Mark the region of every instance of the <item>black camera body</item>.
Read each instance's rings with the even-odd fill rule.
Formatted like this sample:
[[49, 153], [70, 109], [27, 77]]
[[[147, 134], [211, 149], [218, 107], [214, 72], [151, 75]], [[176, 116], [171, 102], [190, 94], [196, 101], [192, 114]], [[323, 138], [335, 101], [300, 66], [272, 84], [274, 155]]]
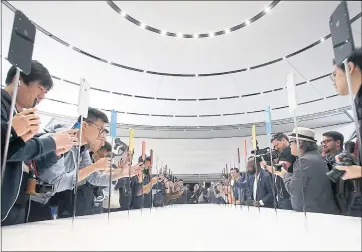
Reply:
[[335, 162], [329, 172], [326, 173], [326, 174], [330, 180], [331, 180], [335, 183], [344, 175], [345, 171], [336, 169], [336, 166], [349, 166], [356, 165], [355, 157], [351, 154], [346, 152], [344, 152], [339, 155], [338, 155], [340, 163]]
[[53, 184], [43, 183], [39, 181], [38, 180], [35, 188], [36, 193], [49, 193], [54, 191], [54, 186]]
[[283, 166], [282, 164], [274, 164], [273, 167], [274, 167], [276, 171], [280, 172], [282, 170]]
[[[251, 151], [251, 154], [256, 156], [256, 161], [258, 162], [262, 162], [262, 160], [266, 161], [269, 166], [271, 164], [271, 160], [276, 159], [278, 155], [276, 151], [274, 150], [270, 150], [270, 147], [265, 147], [267, 148], [259, 149], [257, 146], [257, 149]], [[271, 151], [271, 156], [270, 154]]]

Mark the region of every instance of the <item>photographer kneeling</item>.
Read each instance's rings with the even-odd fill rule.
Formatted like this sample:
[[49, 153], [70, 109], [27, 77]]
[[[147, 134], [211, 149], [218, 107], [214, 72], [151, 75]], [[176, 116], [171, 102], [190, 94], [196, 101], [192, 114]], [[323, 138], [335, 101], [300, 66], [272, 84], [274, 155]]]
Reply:
[[[326, 160], [321, 155], [318, 151], [318, 147], [315, 138], [315, 132], [311, 129], [300, 127], [293, 130], [292, 134], [289, 136], [292, 156], [299, 156], [293, 167], [293, 174], [288, 173], [283, 167], [280, 172], [276, 171], [275, 174], [282, 177], [286, 189], [290, 195], [293, 210], [302, 212], [305, 205], [305, 211], [311, 212], [331, 214], [338, 214], [339, 211], [333, 195], [332, 185], [326, 174], [329, 170]], [[299, 142], [299, 146], [297, 146], [296, 137], [296, 131], [298, 134]]]

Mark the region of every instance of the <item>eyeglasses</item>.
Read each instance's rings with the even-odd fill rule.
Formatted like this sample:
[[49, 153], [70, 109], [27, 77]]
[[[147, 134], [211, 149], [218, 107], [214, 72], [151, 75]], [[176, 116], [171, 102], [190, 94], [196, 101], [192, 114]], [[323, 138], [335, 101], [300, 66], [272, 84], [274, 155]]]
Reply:
[[99, 135], [106, 135], [110, 132], [108, 130], [103, 127], [92, 121], [85, 121], [87, 122], [96, 125], [99, 130]]
[[330, 142], [334, 140], [332, 139], [326, 139], [320, 142], [321, 145], [326, 145]]

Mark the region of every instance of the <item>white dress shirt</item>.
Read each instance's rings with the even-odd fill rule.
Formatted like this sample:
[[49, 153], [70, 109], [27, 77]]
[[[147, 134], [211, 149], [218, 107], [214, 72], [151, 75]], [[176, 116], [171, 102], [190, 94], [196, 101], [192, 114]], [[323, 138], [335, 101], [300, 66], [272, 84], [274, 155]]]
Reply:
[[[254, 199], [256, 202], [257, 190], [258, 183], [260, 176], [260, 172], [254, 179], [253, 194]], [[263, 206], [264, 204], [262, 200], [260, 200], [259, 203]]]

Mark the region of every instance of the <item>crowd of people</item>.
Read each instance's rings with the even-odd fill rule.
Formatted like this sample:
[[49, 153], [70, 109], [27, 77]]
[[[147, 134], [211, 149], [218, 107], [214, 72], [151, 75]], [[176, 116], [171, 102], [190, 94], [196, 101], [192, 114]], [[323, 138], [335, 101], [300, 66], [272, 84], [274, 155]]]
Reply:
[[[257, 156], [250, 156], [247, 161], [247, 172], [240, 172], [238, 168], [232, 168], [229, 176], [225, 176], [222, 182], [215, 185], [210, 190], [215, 203], [241, 204], [250, 206], [276, 208], [290, 210], [332, 214], [341, 214], [361, 217], [362, 205], [360, 187], [361, 179], [352, 181], [347, 179], [348, 173], [343, 177], [342, 173], [335, 179], [330, 178], [330, 171], [338, 172], [346, 169], [338, 159], [347, 155], [354, 160], [354, 153], [347, 153], [344, 149], [344, 136], [336, 131], [325, 132], [321, 144], [321, 153], [318, 148], [313, 129], [298, 127], [299, 149], [296, 140], [295, 129], [289, 137], [285, 134], [281, 133], [274, 134], [272, 138], [272, 144], [278, 155], [273, 161], [273, 166], [262, 159], [259, 163]], [[357, 173], [352, 177], [357, 178], [362, 175]], [[345, 145], [350, 145], [349, 141]]]
[[[32, 61], [30, 75], [21, 72], [19, 82], [15, 81], [16, 67], [11, 67], [6, 76], [6, 87], [1, 90], [1, 158], [2, 163], [1, 226], [73, 216], [74, 207], [76, 216], [101, 213], [105, 211], [110, 181], [113, 190], [119, 191], [119, 206], [114, 211], [164, 206], [175, 203], [199, 204], [204, 203], [243, 204], [259, 207], [276, 207], [289, 210], [361, 216], [361, 151], [358, 140], [354, 147], [351, 141], [343, 151], [344, 140], [343, 135], [337, 132], [325, 132], [321, 152], [319, 152], [313, 129], [297, 128], [288, 136], [282, 133], [274, 134], [272, 141], [274, 148], [280, 155], [270, 163], [266, 162], [263, 156], [252, 155], [246, 162], [247, 172], [241, 172], [235, 167], [218, 182], [213, 183], [208, 189], [201, 185], [195, 185], [193, 189], [165, 171], [160, 173], [152, 171], [151, 156], [139, 157], [138, 162], [133, 163], [133, 152], [126, 151], [117, 164], [112, 164], [109, 156], [112, 151], [110, 144], [106, 142], [108, 118], [101, 110], [89, 108], [87, 117], [74, 123], [73, 127], [58, 125], [39, 134], [40, 122], [35, 105], [39, 104], [53, 87], [53, 81], [47, 69], [39, 61]], [[361, 49], [357, 49], [348, 59], [352, 83], [352, 91], [355, 96], [358, 118], [362, 118], [361, 80], [362, 58]], [[348, 95], [345, 68], [335, 65], [332, 78], [337, 91], [340, 95]], [[15, 110], [11, 123], [10, 139], [7, 154], [4, 155], [5, 141], [10, 120], [11, 103], [15, 86], [18, 86]], [[77, 184], [76, 195], [73, 191]], [[346, 149], [351, 153], [346, 156]], [[299, 141], [295, 138], [298, 133]]]

